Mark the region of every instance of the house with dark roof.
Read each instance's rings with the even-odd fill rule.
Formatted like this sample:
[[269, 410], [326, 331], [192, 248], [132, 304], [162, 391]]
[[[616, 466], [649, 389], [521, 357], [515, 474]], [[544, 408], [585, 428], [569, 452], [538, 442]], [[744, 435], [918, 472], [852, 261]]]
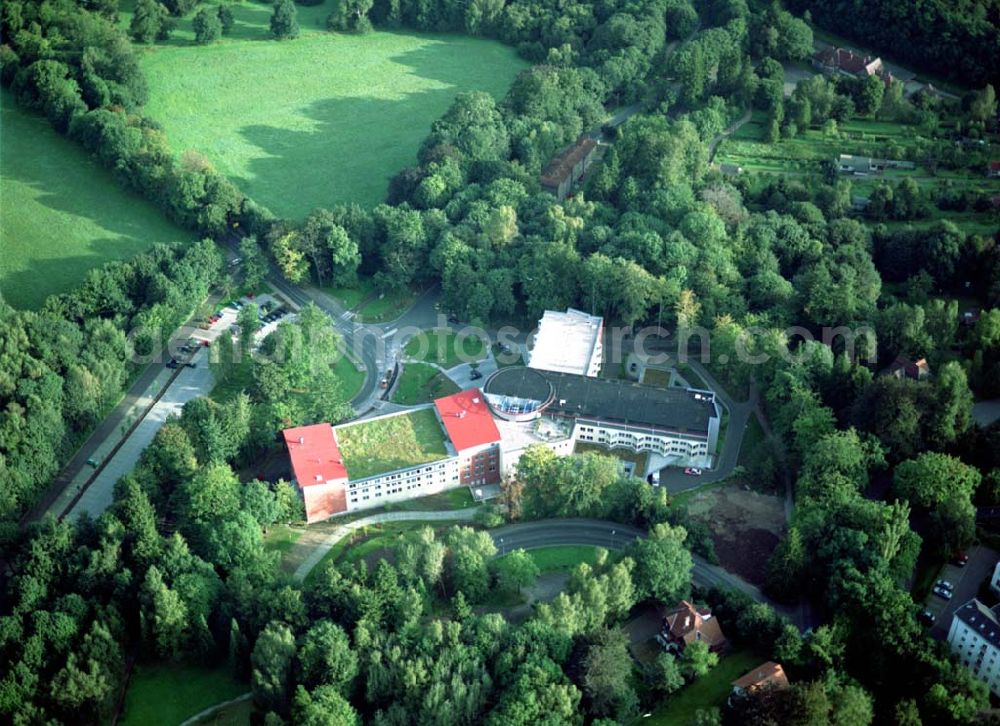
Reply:
[[751, 670], [732, 682], [732, 691], [730, 697], [730, 703], [735, 699], [752, 695], [757, 691], [764, 688], [770, 688], [781, 690], [788, 688], [790, 684], [781, 664], [772, 661], [768, 661]]
[[712, 652], [721, 653], [728, 647], [728, 642], [722, 631], [718, 621], [707, 608], [699, 609], [687, 600], [682, 600], [677, 606], [666, 612], [663, 618], [661, 634], [666, 640], [670, 649], [681, 652], [689, 645], [695, 642], [705, 642]]
[[504, 472], [512, 472], [522, 452], [532, 445], [545, 445], [561, 455], [572, 453], [577, 443], [598, 446], [612, 451], [619, 448], [647, 455], [647, 471], [635, 472], [638, 477], [667, 466], [711, 467], [717, 448], [721, 416], [713, 391], [645, 385], [624, 380], [599, 378], [564, 372], [515, 366], [500, 369], [489, 377], [483, 387], [484, 396], [502, 432]]
[[904, 378], [908, 378], [912, 380], [924, 380], [930, 376], [930, 370], [928, 362], [923, 358], [913, 361], [904, 356], [900, 355], [891, 363], [886, 373], [900, 379]]
[[592, 163], [597, 147], [597, 141], [585, 135], [578, 138], [576, 142], [562, 151], [550, 161], [541, 174], [540, 181], [542, 188], [555, 196], [560, 201], [564, 200], [570, 193], [574, 185], [578, 183]]

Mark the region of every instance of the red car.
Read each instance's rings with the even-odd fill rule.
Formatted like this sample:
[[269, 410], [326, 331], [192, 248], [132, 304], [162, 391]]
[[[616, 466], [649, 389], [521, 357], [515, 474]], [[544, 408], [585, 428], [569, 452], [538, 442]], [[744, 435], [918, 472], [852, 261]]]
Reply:
[[684, 473], [691, 476], [701, 476], [703, 472], [701, 468], [690, 467], [689, 468], [685, 468]]
[[963, 567], [966, 565], [969, 559], [968, 555], [963, 551], [959, 551], [954, 555], [953, 562], [956, 566]]

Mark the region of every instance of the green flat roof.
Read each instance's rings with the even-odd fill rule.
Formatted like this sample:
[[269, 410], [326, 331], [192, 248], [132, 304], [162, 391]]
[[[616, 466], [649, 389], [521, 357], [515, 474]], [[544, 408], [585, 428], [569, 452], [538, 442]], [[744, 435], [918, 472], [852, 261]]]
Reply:
[[443, 459], [448, 456], [445, 434], [432, 407], [407, 413], [376, 418], [336, 427], [334, 430], [340, 452], [350, 480], [358, 480]]

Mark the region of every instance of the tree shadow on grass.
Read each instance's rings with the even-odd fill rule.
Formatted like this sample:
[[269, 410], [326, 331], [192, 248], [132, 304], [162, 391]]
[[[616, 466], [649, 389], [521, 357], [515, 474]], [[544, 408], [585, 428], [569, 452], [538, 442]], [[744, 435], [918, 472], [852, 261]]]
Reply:
[[[439, 87], [404, 93], [394, 99], [353, 95], [318, 100], [301, 109], [300, 114], [312, 121], [310, 130], [294, 130], [259, 124], [242, 127], [241, 136], [266, 154], [247, 163], [247, 175], [232, 179], [250, 196], [279, 213], [301, 218], [316, 206], [328, 207], [338, 203], [357, 202], [368, 207], [384, 200], [390, 179], [404, 167], [416, 163], [417, 153], [433, 122], [442, 116], [456, 96], [463, 91], [486, 90], [501, 98], [521, 67], [510, 63], [510, 49], [499, 46], [484, 46], [482, 62], [471, 65], [462, 57], [468, 46], [462, 43], [432, 42], [389, 58], [400, 66], [400, 72], [435, 83]], [[495, 71], [499, 60], [505, 61], [510, 72], [499, 74]]]
[[[14, 218], [25, 214], [26, 220], [18, 220], [29, 228], [31, 238], [0, 239], [3, 249], [2, 290], [8, 302], [18, 307], [38, 307], [47, 295], [67, 290], [82, 281], [87, 271], [110, 260], [127, 258], [158, 242], [191, 239], [192, 235], [170, 224], [155, 205], [120, 187], [112, 175], [72, 142], [58, 135], [44, 118], [17, 107], [13, 97], [4, 92], [2, 99], [2, 132], [0, 140], [3, 177], [10, 193], [16, 184], [25, 187], [30, 196], [29, 206], [17, 208], [10, 195], [4, 200], [7, 234], [13, 234]], [[72, 235], [88, 223], [95, 225], [94, 236], [85, 240]], [[36, 205], [53, 211], [52, 218], [32, 219], [26, 215], [48, 213], [32, 208]]]

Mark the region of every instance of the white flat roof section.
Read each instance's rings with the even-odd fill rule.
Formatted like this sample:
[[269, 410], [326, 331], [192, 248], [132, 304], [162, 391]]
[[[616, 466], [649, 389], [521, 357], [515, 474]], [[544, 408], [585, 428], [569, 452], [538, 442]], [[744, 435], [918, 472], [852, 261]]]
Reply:
[[528, 367], [545, 370], [583, 375], [596, 375], [592, 370], [594, 361], [600, 357], [603, 317], [590, 315], [581, 311], [570, 308], [565, 312], [545, 311], [540, 321], [533, 348], [529, 357]]

